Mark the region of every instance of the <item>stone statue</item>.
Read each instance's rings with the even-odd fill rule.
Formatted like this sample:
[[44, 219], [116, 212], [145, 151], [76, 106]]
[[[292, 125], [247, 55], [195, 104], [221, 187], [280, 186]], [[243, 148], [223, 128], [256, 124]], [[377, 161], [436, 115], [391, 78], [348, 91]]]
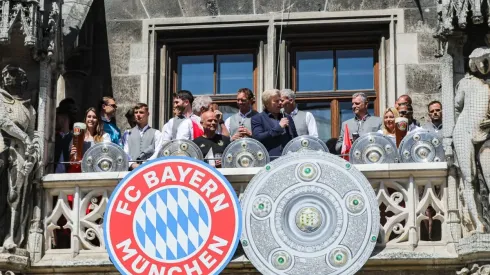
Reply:
[[0, 166], [0, 175], [6, 173], [8, 189], [7, 194], [0, 194], [1, 197], [0, 202], [6, 198], [10, 211], [10, 222], [6, 222], [9, 226], [6, 231], [6, 235], [3, 240], [3, 248], [9, 250], [24, 246], [26, 242], [26, 237], [30, 211], [32, 207], [29, 203], [32, 189], [33, 172], [37, 165], [40, 158], [40, 151], [39, 142], [40, 138], [34, 130], [36, 116], [34, 108], [31, 106], [29, 100], [22, 100], [22, 95], [27, 87], [27, 77], [25, 71], [18, 67], [8, 65], [1, 71], [0, 92], [0, 129], [3, 136], [3, 152], [1, 153], [8, 162]]
[[[480, 47], [475, 49], [470, 55], [469, 67], [470, 71], [456, 86], [455, 100], [454, 104], [456, 121], [453, 132], [453, 144], [455, 155], [455, 164], [459, 169], [461, 178], [463, 183], [461, 191], [463, 206], [460, 210], [462, 212], [463, 224], [469, 232], [484, 232], [484, 228], [481, 216], [479, 213], [475, 197], [476, 195], [474, 187], [477, 183], [477, 159], [478, 155], [475, 146], [482, 143], [487, 137], [488, 133], [481, 129], [480, 125], [487, 116], [489, 106], [488, 102], [490, 89], [489, 90], [490, 77], [489, 72], [490, 48], [484, 47]], [[488, 161], [480, 164], [490, 166]]]

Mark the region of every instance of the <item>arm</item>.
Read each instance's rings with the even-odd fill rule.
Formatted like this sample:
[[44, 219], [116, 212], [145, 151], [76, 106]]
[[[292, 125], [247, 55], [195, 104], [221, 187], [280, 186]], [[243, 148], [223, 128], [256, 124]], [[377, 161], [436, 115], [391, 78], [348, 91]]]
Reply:
[[229, 133], [230, 130], [231, 118], [232, 117], [228, 117], [225, 121], [224, 126], [225, 124], [225, 126]]
[[308, 128], [308, 134], [317, 138], [319, 137], [317, 127], [316, 121], [314, 117], [310, 112], [306, 112], [306, 121]]
[[[124, 144], [123, 149], [125, 153], [129, 156], [129, 144], [128, 140], [130, 135], [131, 135], [131, 131], [130, 130], [126, 139], [126, 142]], [[111, 141], [113, 140], [109, 137], [109, 138]]]
[[222, 122], [219, 122], [220, 127], [221, 125], [221, 135], [228, 137], [230, 136], [230, 134], [227, 127], [226, 128], [225, 122], [221, 121]]
[[341, 127], [341, 131], [336, 145], [335, 148], [338, 154], [339, 153], [340, 153], [341, 148], [342, 148], [344, 132], [345, 126], [345, 122], [343, 122]]
[[155, 147], [153, 155], [149, 158], [147, 159], [150, 160], [155, 159], [157, 158], [159, 153], [163, 146], [164, 142], [163, 135], [160, 131], [156, 130], [155, 135]]
[[257, 140], [262, 141], [266, 140], [268, 138], [278, 136], [284, 133], [284, 129], [280, 127], [279, 123], [275, 121], [275, 124], [273, 128], [268, 129], [263, 125], [262, 120], [259, 116], [254, 116], [251, 121], [252, 129], [252, 137]]
[[162, 131], [162, 139], [164, 140], [168, 140], [168, 141], [172, 139], [172, 134], [173, 122], [173, 118], [172, 118], [165, 124], [164, 125]]

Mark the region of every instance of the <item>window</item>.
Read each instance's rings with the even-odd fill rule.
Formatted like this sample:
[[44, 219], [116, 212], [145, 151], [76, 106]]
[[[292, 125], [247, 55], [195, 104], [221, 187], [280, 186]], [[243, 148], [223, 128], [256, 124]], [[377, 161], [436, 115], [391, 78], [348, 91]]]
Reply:
[[[289, 63], [290, 87], [295, 90], [299, 109], [311, 112], [315, 116], [320, 138], [325, 141], [333, 137], [337, 138], [340, 133], [341, 123], [354, 116], [351, 107], [351, 99], [353, 94], [357, 92], [364, 92], [370, 99], [369, 113], [373, 115], [377, 112], [376, 107], [376, 73], [377, 61], [375, 57], [376, 47], [371, 45], [344, 45], [334, 46], [313, 45], [303, 46], [300, 42], [292, 41], [289, 51]], [[324, 41], [323, 45], [329, 45], [328, 41]]]
[[187, 55], [181, 55], [177, 56], [177, 90], [190, 90], [195, 95], [214, 95], [235, 94], [239, 88], [247, 87], [253, 89], [254, 85], [254, 55], [251, 53], [240, 53], [238, 54]]

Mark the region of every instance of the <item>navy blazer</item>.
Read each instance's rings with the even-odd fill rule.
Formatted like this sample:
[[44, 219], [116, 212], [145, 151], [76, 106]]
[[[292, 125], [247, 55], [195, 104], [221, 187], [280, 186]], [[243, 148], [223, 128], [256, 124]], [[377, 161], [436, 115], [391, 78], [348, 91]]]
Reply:
[[[264, 110], [263, 112], [257, 114], [251, 118], [252, 133], [252, 137], [261, 142], [265, 146], [269, 153], [271, 160], [275, 159], [281, 155], [283, 149], [288, 142], [295, 137], [295, 132], [294, 122], [290, 118], [289, 122], [290, 127], [283, 128], [278, 124], [280, 120], [276, 120], [270, 113]], [[290, 128], [294, 129], [292, 132], [289, 128]], [[282, 118], [281, 114], [279, 118]]]

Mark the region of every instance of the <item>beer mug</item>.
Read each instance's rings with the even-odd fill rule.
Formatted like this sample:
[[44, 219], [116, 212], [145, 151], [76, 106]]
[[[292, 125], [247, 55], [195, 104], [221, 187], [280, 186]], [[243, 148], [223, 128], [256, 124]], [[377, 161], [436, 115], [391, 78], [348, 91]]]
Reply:
[[73, 130], [73, 137], [72, 142], [76, 149], [76, 154], [70, 158], [70, 164], [67, 172], [70, 173], [77, 173], [81, 172], [81, 161], [83, 157], [83, 148], [85, 132], [87, 127], [85, 123], [77, 122], [78, 123], [74, 123]]
[[396, 146], [398, 147], [403, 139], [406, 135], [408, 131], [408, 119], [403, 117], [397, 117], [395, 120], [395, 128]]

